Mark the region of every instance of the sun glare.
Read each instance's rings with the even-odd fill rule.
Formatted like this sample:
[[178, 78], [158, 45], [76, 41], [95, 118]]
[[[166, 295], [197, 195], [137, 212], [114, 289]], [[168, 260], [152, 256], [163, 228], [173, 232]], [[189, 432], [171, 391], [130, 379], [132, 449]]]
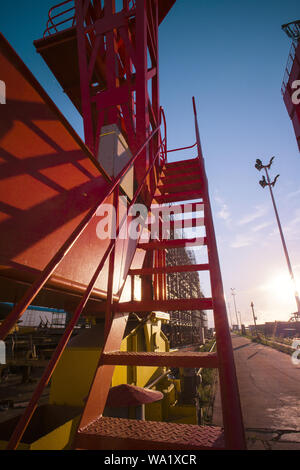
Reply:
[[[286, 302], [290, 303], [293, 299], [295, 295], [295, 287], [288, 273], [279, 273], [263, 286], [262, 285], [262, 290], [270, 292], [269, 293], [272, 297], [278, 301], [282, 302]], [[299, 293], [300, 289], [299, 282], [296, 278], [296, 285]]]

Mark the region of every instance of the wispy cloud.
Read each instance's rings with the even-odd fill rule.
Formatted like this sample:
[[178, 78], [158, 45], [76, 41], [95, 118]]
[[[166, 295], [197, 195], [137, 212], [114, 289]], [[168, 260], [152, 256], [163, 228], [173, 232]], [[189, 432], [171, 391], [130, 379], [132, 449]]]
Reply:
[[[293, 215], [289, 221], [285, 223], [282, 223], [282, 227], [284, 236], [285, 236], [286, 240], [300, 240], [300, 209], [296, 209], [293, 214]], [[273, 229], [269, 232], [268, 237], [268, 241], [273, 240], [277, 238], [278, 239], [280, 235], [279, 234], [279, 230], [276, 222], [274, 219]]]
[[287, 201], [288, 200], [300, 195], [300, 189], [297, 190], [287, 194], [286, 197]]
[[269, 221], [271, 222], [265, 222], [260, 224], [253, 227], [251, 228], [252, 232], [258, 232], [264, 229], [265, 228], [266, 228], [273, 224], [273, 222]]
[[220, 209], [218, 210], [217, 215], [220, 219], [227, 221], [229, 221], [231, 214], [228, 206], [222, 198], [218, 195], [216, 195], [215, 198], [215, 202], [219, 205]]
[[235, 238], [231, 244], [231, 248], [241, 248], [249, 246], [253, 244], [254, 240], [255, 239], [248, 234], [237, 234]]
[[283, 226], [283, 230], [288, 239], [296, 239], [296, 240], [300, 239], [300, 209], [296, 209], [293, 217], [289, 223]]
[[260, 206], [255, 206], [254, 211], [248, 214], [247, 214], [238, 221], [237, 224], [238, 225], [240, 226], [248, 224], [264, 216], [265, 216], [268, 211], [268, 208], [264, 205], [258, 205]]

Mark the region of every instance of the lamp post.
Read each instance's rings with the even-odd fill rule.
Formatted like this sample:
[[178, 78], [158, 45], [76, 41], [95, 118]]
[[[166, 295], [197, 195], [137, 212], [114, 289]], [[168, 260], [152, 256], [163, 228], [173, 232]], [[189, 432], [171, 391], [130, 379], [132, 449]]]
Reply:
[[235, 311], [237, 323], [238, 330], [239, 329], [239, 325], [238, 316], [236, 304], [235, 298], [236, 294], [235, 292], [235, 288], [231, 288], [231, 294], [233, 298]]
[[297, 307], [297, 312], [300, 313], [300, 300], [290, 260], [282, 228], [274, 197], [272, 188], [275, 186], [277, 180], [280, 175], [276, 176], [273, 182], [271, 182], [268, 171], [271, 167], [272, 164], [275, 157], [272, 157], [268, 165], [263, 165], [261, 160], [259, 159], [256, 160], [255, 168], [260, 172], [264, 168], [266, 175], [266, 179], [264, 175], [259, 183], [264, 189], [267, 185], [269, 188], [271, 197], [273, 205], [278, 226], [283, 247], [284, 252], [286, 259], [290, 276], [292, 281], [294, 285], [295, 298]]
[[257, 317], [255, 315], [254, 308], [254, 304], [255, 303], [251, 302], [251, 306], [253, 315], [254, 322], [256, 335], [258, 338], [258, 332], [256, 323]]
[[241, 313], [242, 312], [238, 311], [240, 322], [240, 323], [242, 329], [242, 320]]
[[229, 302], [227, 302], [227, 305], [230, 319], [231, 327], [232, 330], [233, 328], [233, 324], [231, 312], [231, 307]]

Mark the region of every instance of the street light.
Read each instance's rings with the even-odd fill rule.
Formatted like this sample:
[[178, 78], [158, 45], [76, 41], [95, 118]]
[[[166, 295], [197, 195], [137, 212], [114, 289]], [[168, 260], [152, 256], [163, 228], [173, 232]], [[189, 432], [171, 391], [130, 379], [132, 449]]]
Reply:
[[227, 302], [227, 305], [230, 319], [231, 327], [232, 330], [233, 328], [233, 324], [231, 312], [231, 307], [229, 302]]
[[240, 322], [240, 323], [242, 329], [242, 320], [241, 313], [242, 312], [238, 311]]
[[255, 303], [251, 302], [251, 306], [253, 315], [254, 322], [256, 335], [258, 338], [258, 333], [257, 326], [256, 322], [257, 318], [255, 314], [254, 308], [254, 304]]
[[277, 180], [280, 175], [277, 175], [273, 182], [270, 181], [268, 170], [270, 170], [272, 164], [275, 157], [272, 157], [268, 165], [263, 165], [262, 161], [259, 159], [256, 160], [255, 168], [260, 172], [264, 168], [266, 175], [266, 179], [264, 175], [259, 183], [264, 189], [267, 185], [269, 188], [271, 197], [280, 234], [284, 252], [286, 259], [290, 276], [292, 281], [294, 285], [295, 298], [297, 307], [297, 312], [300, 313], [300, 300], [290, 260], [282, 229], [281, 223], [279, 217], [272, 189], [275, 185]]
[[238, 316], [236, 304], [235, 298], [236, 294], [235, 292], [235, 288], [231, 288], [231, 294], [233, 298], [234, 302], [235, 314], [236, 314], [237, 326], [239, 330], [239, 325]]

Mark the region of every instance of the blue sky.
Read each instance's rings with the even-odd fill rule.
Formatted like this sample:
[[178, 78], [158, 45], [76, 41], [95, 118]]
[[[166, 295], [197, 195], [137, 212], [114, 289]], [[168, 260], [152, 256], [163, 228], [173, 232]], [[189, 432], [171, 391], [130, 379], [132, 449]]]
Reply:
[[[282, 80], [291, 42], [281, 29], [281, 25], [300, 18], [299, 2], [295, 0], [226, 1], [222, 0], [178, 0], [160, 28], [160, 83], [161, 103], [165, 109], [168, 125], [169, 148], [193, 144], [195, 139], [191, 96], [196, 96], [200, 130], [208, 177], [225, 291], [233, 315], [233, 305], [229, 289], [235, 286], [237, 307], [247, 325], [251, 320], [250, 302], [254, 302], [259, 321], [284, 320], [296, 309], [293, 295], [288, 286], [288, 274], [269, 194], [257, 184], [261, 176], [253, 166], [257, 157], [267, 162], [275, 154], [271, 175], [281, 174], [274, 191], [296, 277], [300, 278], [300, 157], [293, 130], [280, 93]], [[76, 130], [82, 136], [81, 119], [34, 48], [33, 40], [42, 37], [49, 9], [56, 0], [32, 0], [1, 4], [0, 29]], [[179, 157], [190, 158], [195, 154], [191, 151]], [[206, 279], [202, 285], [207, 294]]]

